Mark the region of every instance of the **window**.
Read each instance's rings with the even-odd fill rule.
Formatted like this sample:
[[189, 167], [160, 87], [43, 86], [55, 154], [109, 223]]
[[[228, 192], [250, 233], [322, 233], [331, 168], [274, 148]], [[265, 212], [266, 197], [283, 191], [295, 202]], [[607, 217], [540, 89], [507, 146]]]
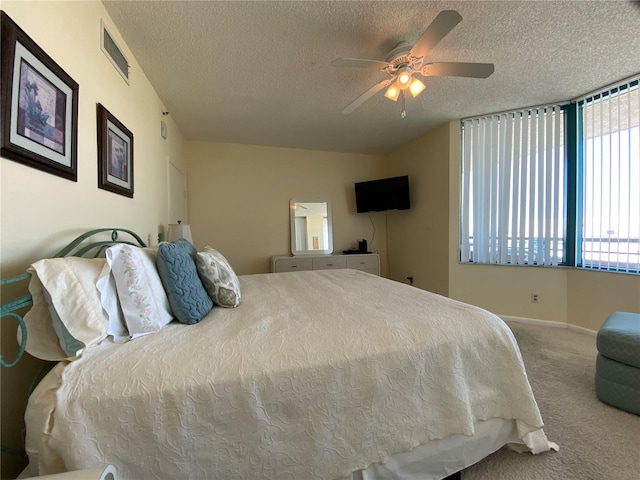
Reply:
[[578, 265], [587, 268], [621, 271], [639, 271], [640, 267], [640, 104], [638, 84], [636, 80], [586, 98], [578, 102], [578, 110], [582, 140], [579, 150], [581, 185], [579, 199], [581, 226], [579, 230], [578, 253]]
[[569, 265], [585, 268], [640, 273], [640, 97], [637, 78], [590, 95], [570, 104], [539, 107], [463, 120], [460, 211], [460, 243], [461, 263], [529, 265]]
[[564, 124], [564, 110], [559, 106], [547, 106], [463, 121], [463, 151], [461, 197], [461, 258], [463, 262], [503, 264], [520, 264], [559, 265], [564, 261], [565, 179]]

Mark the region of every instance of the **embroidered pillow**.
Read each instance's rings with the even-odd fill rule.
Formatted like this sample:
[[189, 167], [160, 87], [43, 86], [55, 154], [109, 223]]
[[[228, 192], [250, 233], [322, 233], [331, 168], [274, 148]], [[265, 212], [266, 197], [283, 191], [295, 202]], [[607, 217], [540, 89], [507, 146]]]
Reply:
[[177, 319], [182, 323], [189, 324], [198, 323], [213, 307], [213, 303], [206, 291], [198, 275], [195, 261], [196, 249], [190, 242], [184, 239], [179, 239], [172, 243], [164, 242], [159, 245], [156, 264], [172, 310]]
[[[133, 338], [143, 335], [157, 332], [170, 322], [173, 318], [165, 291], [156, 267], [153, 250], [146, 249], [126, 244], [117, 244], [106, 250], [106, 258], [115, 282], [118, 300], [129, 336]], [[111, 304], [111, 315], [114, 315], [114, 308]]]
[[238, 306], [241, 300], [241, 296], [239, 280], [231, 266], [225, 257], [218, 251], [206, 245], [203, 252], [198, 252], [196, 259], [198, 272], [208, 294], [215, 304], [219, 306], [232, 308]]

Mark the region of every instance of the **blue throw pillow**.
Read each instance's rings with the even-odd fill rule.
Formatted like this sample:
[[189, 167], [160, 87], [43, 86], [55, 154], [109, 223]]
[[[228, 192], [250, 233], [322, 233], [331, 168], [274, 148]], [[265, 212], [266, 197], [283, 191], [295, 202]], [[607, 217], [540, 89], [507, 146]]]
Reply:
[[198, 275], [195, 260], [197, 252], [195, 247], [188, 241], [184, 239], [179, 239], [172, 243], [161, 243], [158, 248], [158, 253], [156, 261], [158, 271], [169, 301], [170, 306], [174, 315], [180, 323], [191, 324], [198, 323], [213, 307], [213, 303], [206, 291]]

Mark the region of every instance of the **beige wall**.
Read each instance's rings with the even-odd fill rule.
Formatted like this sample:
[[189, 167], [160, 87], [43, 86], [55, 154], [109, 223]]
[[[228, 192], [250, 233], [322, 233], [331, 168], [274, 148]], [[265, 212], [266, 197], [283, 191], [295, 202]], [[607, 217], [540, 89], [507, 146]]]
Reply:
[[[2, 9], [79, 84], [78, 167], [78, 182], [72, 182], [3, 158], [0, 162], [0, 229], [1, 234], [0, 267], [3, 278], [22, 272], [34, 261], [54, 253], [79, 233], [96, 227], [117, 226], [131, 229], [155, 242], [159, 227], [168, 222], [167, 178], [168, 160], [183, 166], [183, 138], [170, 117], [164, 117], [170, 133], [167, 142], [160, 137], [160, 122], [165, 108], [124, 43], [100, 2], [16, 2], [3, 0]], [[96, 103], [101, 103], [134, 134], [134, 199], [97, 189], [97, 144]], [[1, 388], [2, 444], [21, 448], [23, 432], [22, 420], [28, 387], [41, 363], [27, 357], [12, 369], [2, 369]], [[105, 21], [111, 33], [127, 56], [131, 67], [131, 84], [127, 85], [100, 49], [100, 19]], [[7, 319], [2, 320], [2, 355], [7, 360], [12, 359], [16, 350], [15, 325]], [[2, 477], [9, 478], [25, 461], [19, 457], [2, 453]], [[12, 291], [6, 288], [2, 292], [2, 302], [11, 300]]]
[[414, 276], [414, 286], [444, 295], [448, 295], [449, 283], [449, 267], [447, 253], [449, 241], [449, 212], [448, 191], [449, 169], [449, 125], [445, 124], [413, 142], [390, 154], [387, 161], [387, 176], [409, 175], [411, 210], [388, 212], [389, 258], [390, 278], [406, 283], [406, 277]]
[[[290, 229], [289, 198], [315, 199], [330, 199], [332, 209], [334, 253], [357, 245], [357, 241], [364, 238], [371, 242], [374, 230], [368, 215], [355, 213], [354, 182], [382, 177], [384, 160], [382, 156], [348, 154], [256, 146], [197, 142], [187, 142], [186, 147], [189, 216], [195, 245], [199, 248], [209, 245], [221, 251], [228, 259], [238, 274], [265, 273], [270, 271], [270, 258], [274, 255], [290, 254]], [[375, 238], [372, 248], [380, 254], [383, 268], [386, 248], [386, 231], [383, 214], [372, 214], [375, 227]]]
[[615, 311], [640, 312], [640, 276], [615, 273], [609, 273], [576, 269], [569, 269], [567, 282], [568, 302], [567, 319], [568, 323], [594, 330], [599, 329], [603, 322], [609, 314]]
[[[567, 269], [562, 268], [476, 265], [461, 264], [456, 261], [451, 264], [451, 284], [450, 297], [483, 307], [500, 315], [504, 315], [560, 322], [567, 322]], [[536, 304], [530, 302], [530, 293], [538, 293], [540, 302]]]

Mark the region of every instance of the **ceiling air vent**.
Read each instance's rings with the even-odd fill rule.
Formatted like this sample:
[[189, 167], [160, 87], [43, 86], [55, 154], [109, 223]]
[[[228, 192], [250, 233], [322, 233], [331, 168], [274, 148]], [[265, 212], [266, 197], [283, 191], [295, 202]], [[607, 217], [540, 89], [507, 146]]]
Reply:
[[111, 35], [107, 29], [105, 23], [101, 19], [101, 48], [107, 57], [126, 82], [129, 85], [129, 65], [127, 59], [119, 48]]

